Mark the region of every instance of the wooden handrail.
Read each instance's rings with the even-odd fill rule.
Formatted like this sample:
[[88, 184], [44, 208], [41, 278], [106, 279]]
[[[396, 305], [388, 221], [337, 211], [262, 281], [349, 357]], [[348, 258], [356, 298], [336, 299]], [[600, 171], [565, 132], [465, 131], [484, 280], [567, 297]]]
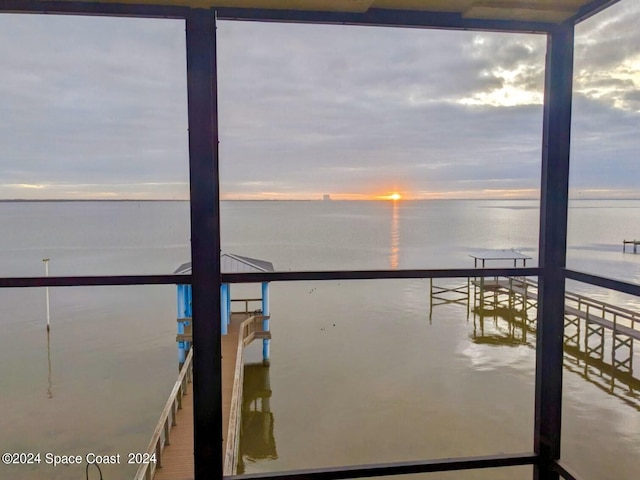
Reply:
[[636, 312], [614, 305], [590, 299], [581, 295], [567, 292], [567, 300], [576, 302], [580, 305], [590, 307], [601, 310], [602, 314], [602, 318], [606, 318], [606, 314], [613, 316], [617, 325], [619, 319], [623, 319], [629, 322], [630, 326], [635, 329], [635, 323], [640, 320], [640, 312]]
[[233, 304], [234, 303], [240, 303], [244, 302], [244, 311], [241, 311], [237, 312], [233, 311], [233, 308], [231, 308], [232, 312], [230, 313], [251, 313], [249, 310], [249, 303], [252, 302], [262, 302], [262, 298], [247, 298], [245, 299], [232, 299], [229, 301]]
[[601, 308], [605, 307], [613, 313], [613, 309], [618, 313], [626, 315], [629, 317], [636, 317], [640, 316], [640, 312], [635, 311], [620, 307], [616, 305], [610, 304], [596, 300], [590, 298], [582, 295], [571, 292], [566, 292], [567, 298], [574, 301], [579, 301], [590, 304], [595, 307]]
[[[623, 318], [631, 322], [632, 326], [636, 322], [640, 321], [640, 312], [635, 311], [597, 300], [591, 298], [577, 293], [566, 291], [565, 293], [566, 299], [577, 303], [579, 307], [590, 306], [602, 310], [603, 314], [606, 313]], [[523, 283], [527, 286], [537, 288], [538, 284], [526, 278]]]
[[236, 457], [238, 452], [237, 443], [239, 441], [240, 413], [242, 398], [242, 386], [244, 374], [244, 360], [243, 356], [247, 327], [255, 320], [252, 315], [240, 324], [239, 331], [236, 360], [234, 375], [234, 381], [231, 399], [228, 427], [226, 439], [226, 450], [224, 453], [224, 459], [223, 474], [226, 476], [235, 474], [237, 461]]
[[[262, 322], [270, 317], [257, 312], [244, 320], [239, 327], [236, 361], [234, 375], [234, 384], [232, 392], [226, 447], [224, 454], [224, 475], [234, 475], [236, 470], [240, 425], [240, 414], [242, 403], [242, 385], [244, 373], [244, 361], [243, 357], [244, 347], [254, 339], [257, 333], [262, 332]], [[171, 427], [176, 425], [177, 410], [182, 408], [182, 399], [186, 392], [187, 382], [191, 382], [193, 350], [191, 348], [159, 419], [146, 451], [149, 456], [155, 454], [155, 462], [141, 464], [133, 480], [152, 480], [157, 468], [162, 466], [162, 454], [165, 446], [170, 444], [170, 433]], [[239, 301], [254, 301], [261, 300], [243, 299]]]
[[[568, 309], [571, 304], [577, 305], [577, 309], [584, 312], [587, 322], [599, 318], [611, 322], [612, 326], [614, 332], [620, 332], [619, 327], [629, 328], [634, 331], [640, 331], [638, 327], [640, 324], [640, 312], [624, 308], [616, 305], [593, 299], [587, 296], [567, 291], [565, 291], [565, 298]], [[518, 288], [523, 288], [525, 297], [528, 289], [538, 289], [538, 284], [530, 279], [522, 278], [507, 277], [509, 281], [509, 289], [514, 288], [516, 281], [520, 284]], [[482, 281], [480, 287], [482, 289]], [[510, 280], [513, 279], [513, 284]]]
[[192, 369], [193, 349], [190, 349], [176, 382], [163, 409], [146, 451], [148, 458], [155, 454], [155, 462], [145, 463], [141, 464], [133, 480], [151, 480], [157, 468], [162, 466], [162, 454], [165, 446], [169, 444], [169, 433], [172, 425], [176, 425], [176, 420], [177, 410], [182, 408], [182, 398], [186, 393], [187, 383], [190, 383], [192, 379]]

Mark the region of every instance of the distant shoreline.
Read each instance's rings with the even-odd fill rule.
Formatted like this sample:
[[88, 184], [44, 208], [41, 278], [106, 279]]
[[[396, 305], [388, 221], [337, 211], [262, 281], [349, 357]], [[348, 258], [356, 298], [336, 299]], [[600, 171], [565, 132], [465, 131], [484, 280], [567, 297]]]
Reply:
[[[153, 202], [190, 202], [190, 199], [128, 199], [123, 199], [0, 199], [0, 203], [85, 203], [142, 202], [146, 203]], [[321, 199], [222, 199], [221, 202], [321, 202], [325, 203], [350, 202], [391, 202], [391, 200], [385, 199], [332, 199], [328, 201]], [[432, 199], [403, 199], [398, 203], [422, 201], [540, 201], [536, 198], [434, 198]], [[569, 198], [570, 201], [639, 201], [640, 197], [624, 198], [588, 198], [580, 197], [578, 198]]]
[[55, 202], [59, 203], [66, 202], [64, 203], [77, 202], [187, 202], [190, 200], [164, 199], [0, 199], [0, 203], [50, 203]]

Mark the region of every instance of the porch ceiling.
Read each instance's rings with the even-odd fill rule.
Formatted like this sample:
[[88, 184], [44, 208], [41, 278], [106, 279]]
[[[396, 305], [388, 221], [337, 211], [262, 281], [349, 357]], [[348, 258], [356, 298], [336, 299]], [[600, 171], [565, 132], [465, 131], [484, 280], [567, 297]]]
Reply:
[[[82, 0], [89, 3], [156, 5], [201, 8], [217, 7], [306, 11], [344, 12], [349, 13], [364, 13], [372, 9], [380, 9], [396, 11], [419, 11], [440, 12], [461, 15], [462, 18], [480, 20], [505, 20], [529, 22], [560, 23], [581, 13], [598, 8], [601, 4], [612, 3], [605, 0]], [[61, 0], [65, 2], [72, 2], [75, 0]], [[41, 2], [46, 5], [46, 0]]]

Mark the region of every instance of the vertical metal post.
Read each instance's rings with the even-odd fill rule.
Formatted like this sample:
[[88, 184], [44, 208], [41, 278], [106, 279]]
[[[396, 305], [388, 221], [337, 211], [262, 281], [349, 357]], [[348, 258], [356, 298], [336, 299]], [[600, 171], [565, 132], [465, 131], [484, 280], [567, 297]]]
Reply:
[[[268, 332], [270, 329], [270, 323], [268, 318], [266, 318], [270, 315], [269, 306], [269, 282], [262, 282], [262, 312], [265, 317], [263, 321], [263, 331]], [[263, 362], [267, 363], [270, 358], [270, 339], [263, 339]]]
[[566, 264], [567, 222], [573, 66], [574, 31], [573, 25], [562, 25], [548, 35], [547, 44], [543, 129], [542, 171], [539, 244], [541, 276], [539, 282], [539, 319], [537, 331], [534, 448], [541, 460], [534, 468], [534, 480], [558, 480], [559, 475], [552, 470], [553, 462], [560, 458], [561, 436], [563, 344], [565, 289], [564, 269]]
[[193, 367], [194, 383], [194, 444], [195, 480], [222, 478], [223, 470], [222, 443], [221, 356], [221, 310], [220, 293], [221, 281], [220, 258], [220, 237], [217, 92], [215, 16], [214, 10], [192, 9], [186, 18], [186, 50], [188, 106], [191, 220], [192, 292], [193, 343], [194, 347]]

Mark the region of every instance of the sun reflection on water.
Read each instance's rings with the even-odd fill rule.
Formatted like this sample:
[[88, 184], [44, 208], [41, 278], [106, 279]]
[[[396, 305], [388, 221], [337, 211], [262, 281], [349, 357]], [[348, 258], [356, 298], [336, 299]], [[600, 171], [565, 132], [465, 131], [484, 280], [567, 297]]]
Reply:
[[397, 269], [399, 264], [400, 236], [399, 221], [399, 202], [394, 201], [392, 205], [391, 233], [390, 265], [390, 269]]

